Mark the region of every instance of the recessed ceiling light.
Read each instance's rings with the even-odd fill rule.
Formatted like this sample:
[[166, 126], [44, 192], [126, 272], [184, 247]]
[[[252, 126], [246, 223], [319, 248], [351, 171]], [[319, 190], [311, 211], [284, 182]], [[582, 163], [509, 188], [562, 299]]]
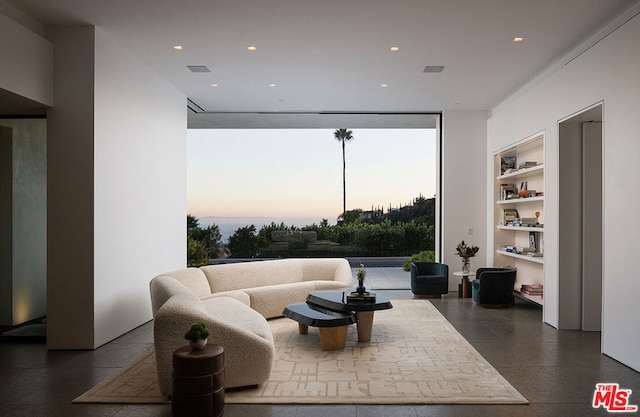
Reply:
[[439, 73], [443, 72], [444, 68], [444, 66], [425, 66], [423, 73]]
[[269, 87], [276, 87], [276, 84], [275, 83], [271, 83], [270, 82]]
[[379, 85], [381, 86], [380, 87], [384, 88], [388, 87], [388, 84], [384, 83]]
[[399, 51], [399, 47], [395, 46], [394, 46], [390, 48], [390, 51], [393, 52], [397, 52]]
[[184, 49], [183, 46], [179, 45], [176, 45], [172, 48], [174, 48], [174, 50], [178, 51], [182, 51]]
[[525, 39], [521, 37], [514, 37], [513, 40], [514, 43], [519, 43], [523, 41]]
[[195, 73], [206, 73], [211, 72], [209, 68], [204, 65], [188, 65], [187, 68], [191, 71]]
[[255, 51], [258, 49], [254, 46], [249, 46], [246, 48], [250, 51]]
[[212, 82], [211, 87], [217, 87], [220, 85], [217, 83], [213, 83]]

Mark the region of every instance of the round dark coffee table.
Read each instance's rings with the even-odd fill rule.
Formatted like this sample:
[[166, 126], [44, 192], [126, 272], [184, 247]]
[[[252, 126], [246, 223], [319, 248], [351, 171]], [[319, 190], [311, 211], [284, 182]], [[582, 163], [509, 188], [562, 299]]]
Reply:
[[369, 342], [371, 338], [374, 311], [379, 310], [391, 309], [393, 307], [391, 303], [387, 298], [380, 294], [376, 294], [375, 300], [371, 301], [350, 301], [347, 296], [353, 292], [354, 290], [339, 292], [324, 291], [310, 292], [306, 301], [312, 308], [323, 308], [331, 311], [343, 313], [355, 313], [357, 322], [358, 338], [358, 342]]
[[356, 318], [354, 314], [350, 312], [344, 313], [328, 310], [321, 307], [317, 307], [305, 303], [293, 304], [284, 307], [283, 315], [299, 323], [299, 334], [303, 335], [308, 333], [308, 326], [319, 327], [321, 349], [325, 351], [345, 349], [348, 325], [356, 323]]

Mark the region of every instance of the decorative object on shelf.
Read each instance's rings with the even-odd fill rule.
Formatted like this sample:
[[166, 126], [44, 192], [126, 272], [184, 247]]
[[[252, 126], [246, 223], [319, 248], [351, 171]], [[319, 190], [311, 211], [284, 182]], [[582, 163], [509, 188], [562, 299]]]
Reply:
[[188, 332], [184, 335], [185, 339], [189, 340], [190, 344], [192, 348], [197, 350], [201, 350], [205, 347], [207, 343], [207, 339], [210, 334], [210, 332], [206, 327], [204, 323], [198, 322], [193, 324]]
[[516, 168], [516, 157], [514, 156], [502, 156], [501, 159], [501, 167], [500, 171], [503, 175], [509, 173]]
[[366, 291], [361, 294], [357, 292], [352, 292], [346, 296], [346, 300], [347, 298], [347, 303], [351, 304], [376, 303], [376, 293]]
[[365, 267], [363, 263], [360, 263], [360, 267], [357, 272], [358, 286], [355, 291], [360, 295], [364, 295], [366, 289], [363, 284], [366, 276], [366, 271]]
[[468, 246], [463, 240], [457, 245], [456, 250], [456, 254], [462, 258], [462, 271], [465, 273], [469, 273], [471, 267], [470, 262], [470, 258], [475, 256], [479, 250], [479, 246]]

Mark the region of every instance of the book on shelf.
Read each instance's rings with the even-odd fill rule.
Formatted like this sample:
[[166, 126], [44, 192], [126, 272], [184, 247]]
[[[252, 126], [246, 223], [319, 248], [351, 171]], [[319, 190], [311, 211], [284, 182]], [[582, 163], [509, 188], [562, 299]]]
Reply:
[[525, 169], [534, 167], [538, 165], [539, 164], [535, 161], [526, 161], [522, 163], [521, 163], [518, 165], [518, 169]]
[[530, 295], [542, 295], [543, 293], [543, 284], [522, 284], [521, 289], [520, 287], [520, 292]]
[[535, 232], [531, 231], [530, 233], [529, 231], [529, 246], [532, 250], [532, 252], [535, 252], [537, 250], [538, 246], [538, 239], [537, 232]]
[[518, 217], [518, 211], [515, 209], [503, 209], [502, 212], [502, 225], [504, 226], [508, 226], [513, 225], [513, 223]]
[[500, 187], [500, 199], [503, 200], [507, 200], [513, 198], [515, 195], [516, 199], [518, 195], [518, 191], [515, 185], [516, 184], [501, 184]]

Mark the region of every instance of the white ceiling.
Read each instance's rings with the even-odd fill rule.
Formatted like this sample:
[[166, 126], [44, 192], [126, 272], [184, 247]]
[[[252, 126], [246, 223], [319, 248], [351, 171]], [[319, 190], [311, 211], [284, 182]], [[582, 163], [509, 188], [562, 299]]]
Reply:
[[[4, 0], [43, 24], [45, 37], [47, 25], [88, 24], [97, 26], [174, 85], [203, 110], [227, 117], [229, 112], [242, 121], [242, 114], [269, 113], [310, 113], [306, 117], [316, 118], [318, 112], [403, 113], [438, 112], [451, 109], [491, 109], [637, 1], [631, 0], [262, 0], [107, 0]], [[206, 65], [211, 73], [191, 73], [186, 65]], [[442, 74], [422, 73], [426, 65], [443, 65]], [[203, 114], [200, 120], [204, 127], [211, 121]], [[511, 41], [517, 36], [525, 38], [520, 44]], [[183, 45], [184, 51], [175, 51], [173, 45]], [[247, 51], [247, 46], [256, 46], [256, 52]], [[390, 52], [392, 46], [398, 46], [399, 52]], [[190, 126], [199, 120], [191, 118]]]

